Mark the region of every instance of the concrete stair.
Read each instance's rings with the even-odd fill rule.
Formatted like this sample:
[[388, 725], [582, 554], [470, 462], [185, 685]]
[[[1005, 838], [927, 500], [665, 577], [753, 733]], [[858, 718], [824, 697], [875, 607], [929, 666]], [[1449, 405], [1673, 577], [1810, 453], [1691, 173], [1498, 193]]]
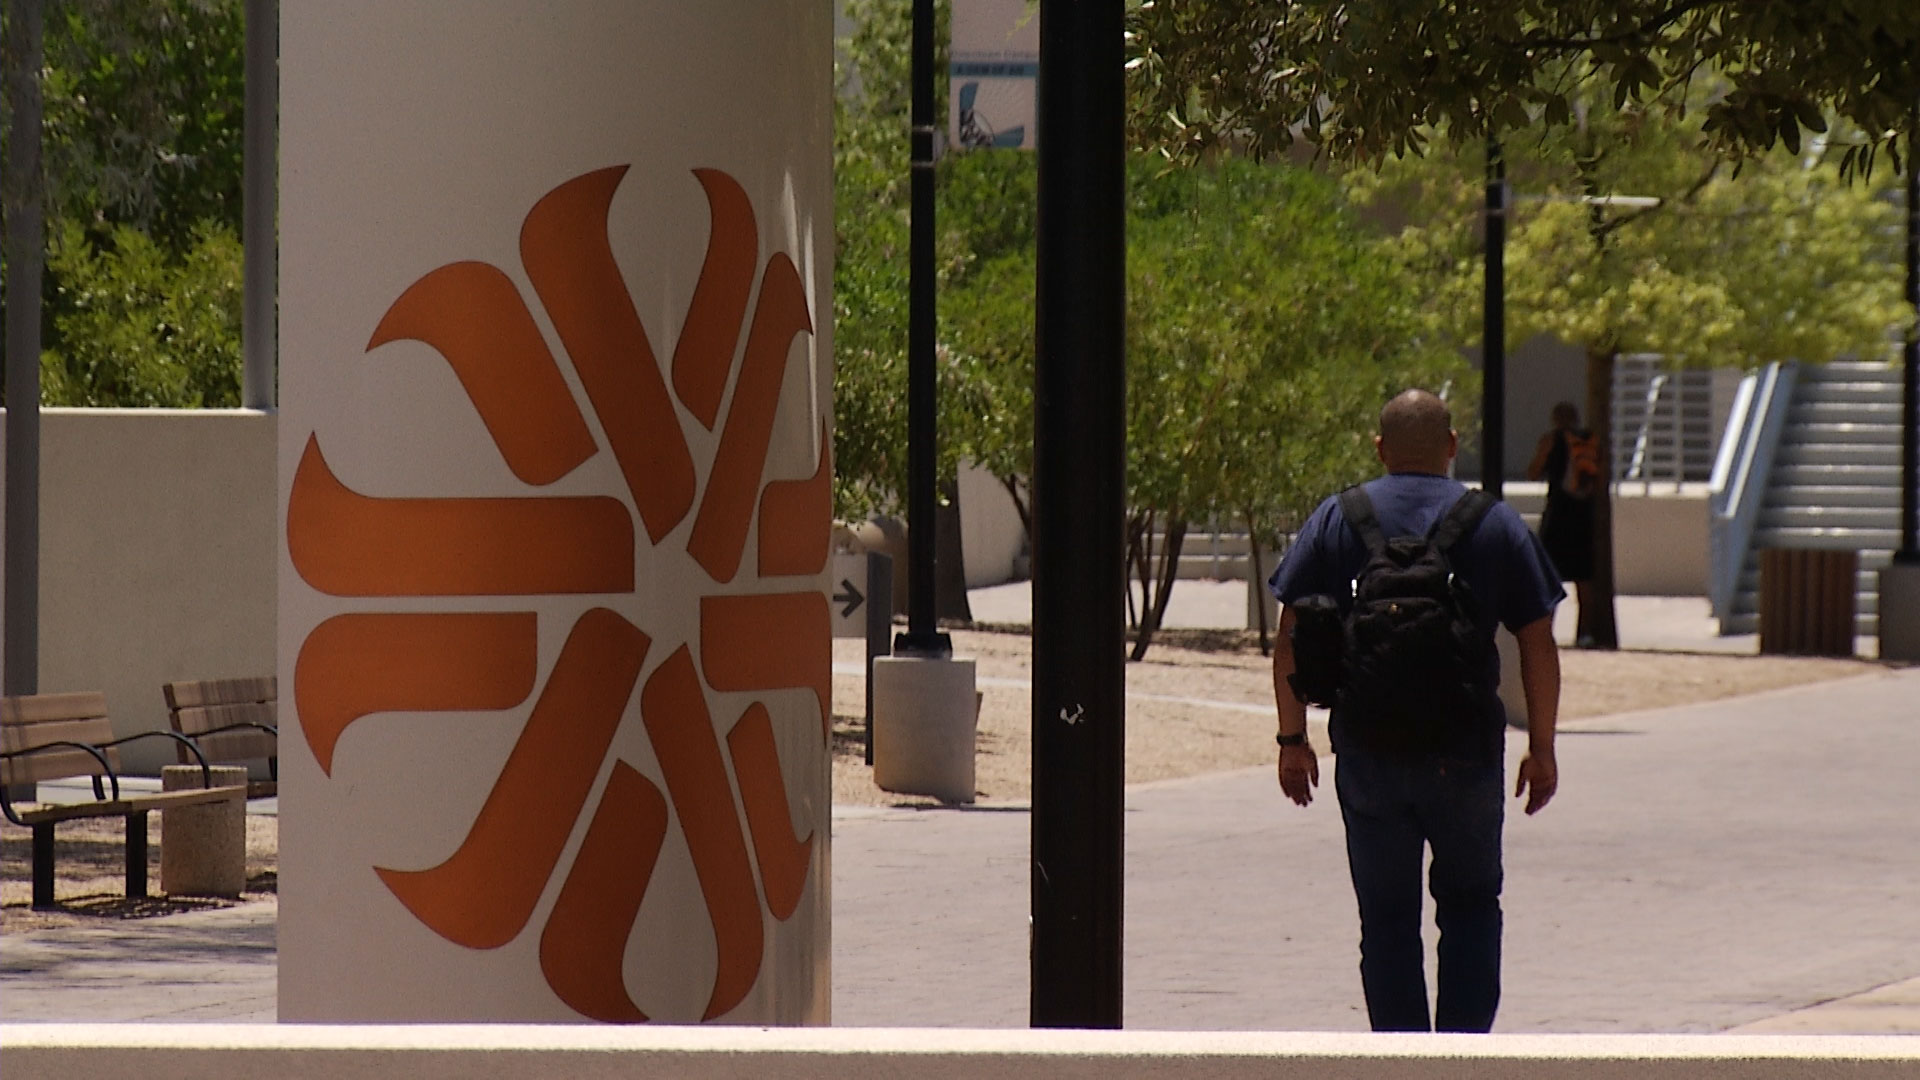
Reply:
[[1758, 629], [1759, 551], [1770, 546], [1860, 551], [1860, 568], [1857, 577], [1856, 632], [1867, 637], [1878, 633], [1878, 571], [1887, 565], [1899, 540], [1900, 425], [1900, 369], [1886, 364], [1840, 361], [1802, 368], [1755, 532], [1723, 633], [1752, 633]]

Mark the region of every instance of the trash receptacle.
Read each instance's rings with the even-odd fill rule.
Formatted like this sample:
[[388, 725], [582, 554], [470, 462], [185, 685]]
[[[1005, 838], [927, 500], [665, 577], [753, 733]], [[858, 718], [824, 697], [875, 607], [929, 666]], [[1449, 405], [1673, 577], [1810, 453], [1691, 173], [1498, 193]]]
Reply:
[[1855, 644], [1856, 581], [1859, 557], [1855, 550], [1762, 549], [1760, 563], [1760, 649], [1761, 653], [1833, 656], [1853, 656]]
[[[168, 808], [161, 811], [161, 889], [164, 894], [239, 898], [246, 884], [245, 786], [247, 779], [245, 766], [215, 765], [210, 768], [212, 787], [228, 787], [234, 792], [232, 798], [218, 802]], [[163, 791], [191, 790], [203, 787], [203, 776], [199, 765], [162, 767]]]

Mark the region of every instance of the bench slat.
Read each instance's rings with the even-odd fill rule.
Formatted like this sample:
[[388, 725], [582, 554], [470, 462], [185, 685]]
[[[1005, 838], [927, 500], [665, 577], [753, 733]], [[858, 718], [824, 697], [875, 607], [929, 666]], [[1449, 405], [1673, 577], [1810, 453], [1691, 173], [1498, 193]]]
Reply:
[[171, 714], [175, 721], [175, 730], [195, 739], [215, 728], [244, 723], [264, 724], [277, 727], [277, 707], [269, 703], [247, 703], [194, 707], [182, 707]]
[[[0, 784], [11, 786], [37, 783], [41, 781], [103, 775], [97, 760], [83, 751], [67, 748], [60, 748], [24, 757], [7, 759], [0, 763]], [[110, 756], [109, 763], [116, 764]]]
[[97, 718], [104, 719], [108, 713], [105, 693], [96, 691], [57, 693], [0, 698], [0, 720], [9, 725], [20, 723], [29, 724], [50, 721]]
[[269, 703], [277, 700], [277, 676], [255, 677], [173, 682], [163, 685], [163, 692], [170, 709], [177, 709], [228, 704]]
[[[274, 735], [255, 729], [247, 728], [213, 734], [198, 734], [188, 733], [209, 763], [244, 763], [277, 756], [277, 741]], [[192, 764], [191, 756], [181, 748], [182, 764]]]
[[120, 816], [143, 811], [245, 798], [247, 788], [241, 785], [127, 796], [120, 799], [38, 807], [18, 811], [20, 819], [28, 825], [104, 816]]
[[98, 718], [46, 720], [35, 722], [8, 722], [0, 725], [0, 749], [10, 753], [58, 742], [80, 742], [94, 745], [113, 740], [111, 723], [103, 717]]

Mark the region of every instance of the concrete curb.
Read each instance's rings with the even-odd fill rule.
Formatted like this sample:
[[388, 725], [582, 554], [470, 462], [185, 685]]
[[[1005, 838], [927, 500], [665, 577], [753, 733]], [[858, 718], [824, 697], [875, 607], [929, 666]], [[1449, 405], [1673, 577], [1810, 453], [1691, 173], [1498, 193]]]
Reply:
[[915, 1077], [919, 1080], [1036, 1076], [1109, 1080], [1121, 1069], [1127, 1077], [1237, 1080], [1241, 1077], [1410, 1078], [1717, 1078], [1920, 1077], [1920, 1039], [1905, 1037], [1710, 1036], [1405, 1036], [1308, 1033], [867, 1029], [632, 1028], [500, 1025], [339, 1026], [261, 1025], [2, 1025], [0, 1035], [11, 1080], [83, 1076], [165, 1080], [213, 1075], [351, 1078], [399, 1076], [427, 1078], [614, 1077], [753, 1078]]

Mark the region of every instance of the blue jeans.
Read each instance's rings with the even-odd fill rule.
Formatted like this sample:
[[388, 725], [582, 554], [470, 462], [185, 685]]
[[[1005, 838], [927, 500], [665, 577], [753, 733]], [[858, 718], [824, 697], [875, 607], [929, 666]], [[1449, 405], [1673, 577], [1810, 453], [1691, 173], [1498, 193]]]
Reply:
[[[1371, 1026], [1376, 1031], [1487, 1032], [1492, 1026], [1500, 995], [1501, 908], [1504, 777], [1502, 764], [1385, 757], [1344, 746], [1336, 756], [1336, 791], [1346, 829], [1349, 863], [1361, 920], [1361, 975]], [[1421, 928], [1421, 863], [1425, 846], [1432, 846], [1430, 882], [1440, 932], [1437, 1012], [1429, 1019]]]

